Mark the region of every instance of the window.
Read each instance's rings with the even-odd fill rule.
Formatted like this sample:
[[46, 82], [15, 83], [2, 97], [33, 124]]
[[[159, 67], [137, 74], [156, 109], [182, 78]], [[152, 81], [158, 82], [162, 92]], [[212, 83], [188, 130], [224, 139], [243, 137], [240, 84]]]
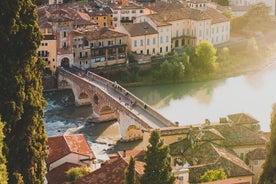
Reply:
[[161, 35], [160, 40], [161, 45], [163, 42], [163, 37]]
[[140, 10], [140, 13], [143, 13], [143, 10]]
[[138, 41], [134, 40], [134, 47], [137, 47], [137, 42]]
[[156, 38], [153, 38], [153, 43], [155, 46], [156, 42]]
[[67, 34], [64, 30], [63, 35], [64, 38], [65, 36], [66, 38]]
[[178, 37], [179, 33], [178, 29], [176, 32], [176, 37]]
[[168, 44], [169, 40], [169, 36], [166, 36], [166, 41]]
[[160, 47], [160, 53], [162, 53], [162, 47]]
[[199, 32], [199, 36], [202, 36], [202, 33], [200, 29]]
[[254, 165], [257, 166], [258, 164], [258, 160], [254, 160]]
[[108, 46], [112, 46], [113, 45], [113, 41], [111, 40], [108, 41]]
[[143, 44], [143, 40], [140, 40], [140, 46], [141, 46], [145, 45]]
[[148, 37], [147, 39], [147, 45], [151, 44], [150, 43], [150, 39]]
[[136, 13], [136, 10], [132, 10], [132, 13]]

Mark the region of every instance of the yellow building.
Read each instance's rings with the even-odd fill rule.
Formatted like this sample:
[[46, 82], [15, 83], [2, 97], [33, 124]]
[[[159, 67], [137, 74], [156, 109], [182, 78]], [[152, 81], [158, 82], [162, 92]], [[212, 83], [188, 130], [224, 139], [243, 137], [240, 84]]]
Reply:
[[108, 7], [103, 7], [105, 8], [100, 8], [98, 9], [94, 8], [90, 10], [89, 11], [88, 13], [92, 19], [93, 22], [100, 27], [104, 27], [113, 28], [113, 14], [110, 8]]
[[40, 22], [39, 27], [40, 25], [40, 30], [44, 37], [44, 39], [42, 40], [38, 49], [38, 57], [41, 57], [46, 63], [46, 73], [53, 75], [56, 71], [57, 63], [57, 40], [53, 33], [52, 24], [48, 22], [44, 21], [46, 22]]

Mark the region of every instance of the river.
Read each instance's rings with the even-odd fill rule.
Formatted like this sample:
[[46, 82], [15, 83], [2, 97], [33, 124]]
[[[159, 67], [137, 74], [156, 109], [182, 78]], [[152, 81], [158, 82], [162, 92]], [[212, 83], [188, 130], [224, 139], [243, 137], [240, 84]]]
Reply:
[[[260, 121], [261, 130], [266, 131], [270, 131], [269, 125], [270, 123], [270, 114], [272, 110], [272, 106], [276, 101], [276, 61], [259, 70], [239, 76], [205, 82], [198, 82], [181, 84], [137, 87], [129, 87], [128, 90], [156, 109], [160, 113], [173, 122], [178, 121], [181, 125], [185, 125], [203, 123], [207, 118], [212, 122], [218, 122], [220, 117], [225, 117], [229, 114], [243, 112], [251, 115]], [[93, 144], [95, 150], [109, 149], [113, 147], [109, 145], [115, 144], [120, 138], [118, 127], [118, 123], [86, 124], [86, 119], [91, 115], [92, 111], [91, 106], [77, 107], [74, 106], [74, 98], [71, 90], [66, 91], [48, 92], [44, 94], [48, 104], [45, 110], [45, 122], [47, 134], [51, 136], [57, 135], [59, 130], [63, 133], [84, 133], [92, 146], [92, 142], [107, 143], [108, 144]], [[137, 143], [133, 143], [133, 148]]]

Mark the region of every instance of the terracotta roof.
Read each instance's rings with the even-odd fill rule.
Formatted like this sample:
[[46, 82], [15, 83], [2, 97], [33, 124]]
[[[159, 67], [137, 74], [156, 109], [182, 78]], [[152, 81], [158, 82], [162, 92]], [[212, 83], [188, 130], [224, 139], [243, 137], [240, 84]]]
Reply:
[[191, 143], [188, 139], [183, 139], [183, 140], [175, 142], [169, 145], [170, 151], [170, 155], [174, 156], [175, 155], [180, 155], [184, 153], [189, 147], [190, 149]]
[[230, 20], [221, 13], [215, 9], [211, 8], [206, 8], [208, 9], [204, 11], [207, 13], [207, 14], [211, 19], [212, 24], [220, 23], [222, 22], [226, 22]]
[[215, 181], [202, 183], [205, 184], [251, 184], [249, 183], [251, 182], [244, 179], [240, 179], [230, 178], [228, 179]]
[[262, 132], [263, 137], [268, 141], [270, 138], [271, 133], [269, 132]]
[[[117, 153], [117, 158], [114, 158], [105, 164], [100, 168], [89, 174], [73, 182], [73, 184], [120, 184], [124, 184], [125, 180], [124, 176], [125, 178], [124, 172], [128, 165], [130, 157], [120, 157], [121, 151], [118, 155]], [[137, 177], [141, 176], [142, 173], [143, 175], [144, 163], [139, 161], [135, 161], [136, 178]], [[142, 152], [140, 151], [126, 151], [126, 155], [132, 155], [132, 152], [134, 155], [138, 154], [138, 155]], [[137, 180], [136, 184], [140, 184], [139, 180]], [[113, 157], [115, 156], [114, 154]]]
[[129, 3], [125, 5], [112, 3], [109, 4], [110, 8], [114, 10], [124, 10], [139, 9], [144, 9], [142, 6], [131, 2], [129, 2]]
[[145, 22], [140, 22], [142, 23], [130, 24], [124, 25], [125, 28], [132, 37], [135, 36], [147, 35], [158, 34], [158, 31], [153, 28], [149, 23]]
[[48, 172], [47, 172], [46, 176], [48, 183], [49, 184], [61, 184], [66, 182], [67, 180], [67, 178], [65, 172], [72, 168], [81, 166], [76, 164], [70, 163], [65, 163], [55, 168]]
[[47, 144], [49, 148], [49, 153], [47, 158], [46, 161], [47, 164], [50, 164], [69, 154], [70, 153], [76, 153], [82, 155], [88, 156], [89, 157], [92, 153], [92, 158], [96, 158], [91, 150], [89, 145], [85, 138], [82, 134], [76, 134], [74, 135], [65, 135], [61, 136], [51, 137], [48, 138], [48, 142]]
[[266, 149], [264, 148], [257, 148], [253, 150], [248, 153], [247, 154], [248, 158], [251, 160], [265, 160], [266, 156]]
[[226, 146], [239, 146], [258, 145], [265, 145], [266, 141], [266, 140], [262, 134], [257, 131], [253, 131], [253, 130], [247, 127], [239, 125], [240, 124], [232, 124], [226, 123], [228, 124], [224, 124], [224, 126], [212, 126], [217, 130], [225, 137], [224, 144]]
[[213, 143], [205, 143], [201, 144], [195, 146], [194, 148], [190, 148], [183, 154], [185, 158], [191, 166], [189, 168], [190, 172], [189, 173], [189, 177], [191, 182], [200, 182], [200, 177], [206, 170], [223, 168], [228, 177], [251, 176], [254, 174], [247, 165], [238, 157], [236, 155], [233, 151], [215, 144]]
[[128, 36], [126, 34], [111, 30], [105, 27], [98, 28], [98, 26], [96, 29], [90, 30], [79, 30], [75, 32], [74, 33], [78, 35], [82, 34], [86, 39], [91, 41], [92, 40], [104, 39], [120, 37], [124, 37]]
[[235, 113], [237, 114], [232, 114], [228, 115], [229, 120], [233, 122], [233, 123], [242, 124], [254, 124], [259, 122], [259, 121], [255, 119], [255, 118], [248, 114], [244, 113]]

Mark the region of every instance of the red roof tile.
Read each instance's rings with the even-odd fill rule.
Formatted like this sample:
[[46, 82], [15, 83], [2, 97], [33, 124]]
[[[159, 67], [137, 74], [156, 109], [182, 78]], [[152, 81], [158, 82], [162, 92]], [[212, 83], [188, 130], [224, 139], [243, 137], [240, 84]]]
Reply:
[[90, 156], [92, 153], [92, 158], [96, 158], [91, 150], [89, 145], [85, 138], [82, 134], [77, 134], [75, 135], [68, 135], [53, 137], [49, 137], [48, 139], [49, 153], [47, 158], [46, 161], [47, 164], [50, 164], [69, 154], [70, 153], [75, 153], [87, 156]]
[[[125, 170], [127, 167], [130, 160], [130, 156], [136, 157], [140, 157], [143, 153], [143, 151], [133, 150], [129, 150], [124, 154], [127, 156], [123, 157], [123, 152], [119, 152], [116, 154], [112, 154], [110, 155], [111, 159], [100, 168], [96, 170], [88, 175], [81, 178], [75, 181], [73, 184], [124, 184], [125, 175], [124, 174]], [[143, 174], [144, 168], [145, 163], [137, 160], [135, 162], [136, 177], [137, 177]], [[135, 183], [140, 184], [138, 180]]]
[[61, 184], [67, 181], [66, 175], [65, 172], [72, 168], [77, 167], [79, 167], [79, 165], [71, 163], [65, 163], [53, 169], [49, 172], [46, 175], [46, 179], [47, 177], [48, 184]]

